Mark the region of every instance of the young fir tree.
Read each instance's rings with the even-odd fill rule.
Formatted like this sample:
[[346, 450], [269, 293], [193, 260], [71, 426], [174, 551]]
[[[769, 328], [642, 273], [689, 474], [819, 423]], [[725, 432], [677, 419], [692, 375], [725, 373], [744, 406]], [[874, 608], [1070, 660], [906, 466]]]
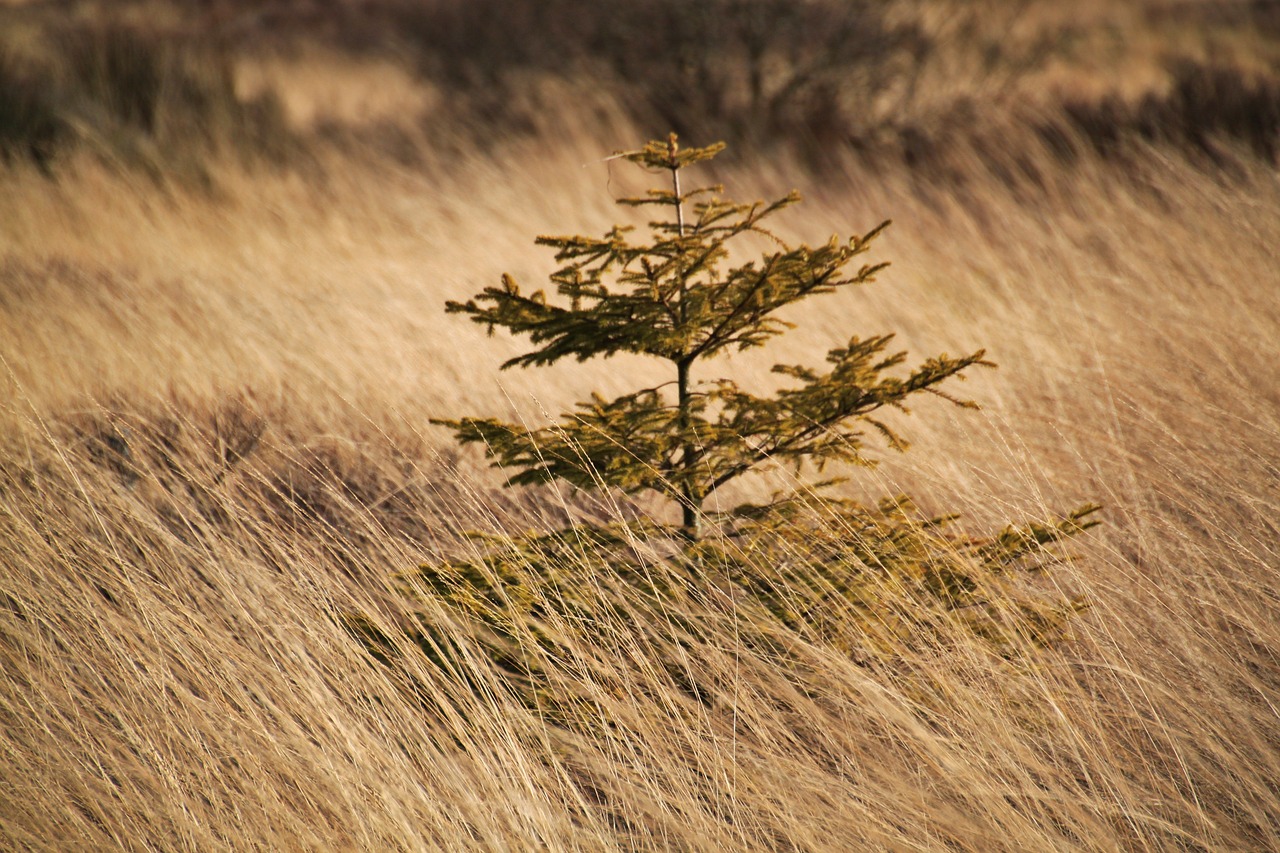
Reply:
[[[773, 396], [757, 396], [724, 379], [707, 379], [700, 367], [724, 350], [760, 346], [789, 327], [776, 313], [798, 300], [870, 281], [884, 265], [855, 265], [883, 225], [864, 235], [815, 247], [783, 244], [750, 263], [731, 265], [728, 246], [739, 237], [769, 234], [765, 220], [799, 200], [793, 194], [771, 204], [738, 204], [719, 199], [720, 188], [682, 189], [681, 171], [720, 152], [722, 145], [680, 150], [674, 137], [621, 156], [647, 169], [667, 173], [671, 185], [621, 203], [656, 207], [661, 213], [644, 241], [618, 226], [602, 237], [541, 237], [564, 265], [551, 277], [559, 300], [522, 292], [509, 276], [466, 303], [449, 302], [447, 310], [530, 337], [535, 348], [505, 365], [529, 367], [628, 351], [669, 363], [671, 381], [608, 401], [597, 396], [553, 426], [533, 430], [492, 419], [443, 420], [463, 442], [480, 442], [516, 484], [563, 480], [579, 487], [656, 492], [680, 507], [680, 526], [648, 522], [581, 524], [565, 530], [517, 536], [485, 536], [482, 552], [459, 560], [426, 562], [402, 577], [408, 596], [420, 602], [406, 635], [431, 662], [466, 679], [475, 658], [464, 646], [478, 642], [499, 676], [529, 707], [573, 725], [599, 726], [603, 711], [593, 690], [620, 690], [617, 660], [596, 658], [599, 625], [623, 623], [636, 631], [676, 687], [702, 702], [716, 691], [688, 668], [688, 649], [702, 642], [718, 645], [713, 611], [698, 610], [701, 592], [728, 592], [745, 617], [733, 623], [734, 636], [785, 658], [792, 637], [820, 643], [870, 663], [945, 645], [954, 637], [978, 637], [997, 653], [1011, 657], [1058, 640], [1080, 602], [1017, 581], [1053, 564], [1053, 544], [1093, 525], [1091, 504], [1051, 521], [1009, 527], [986, 537], [953, 531], [953, 516], [923, 517], [905, 497], [890, 497], [875, 507], [815, 496], [812, 490], [727, 513], [703, 513], [708, 496], [764, 463], [867, 463], [863, 439], [868, 427], [897, 449], [906, 446], [877, 416], [920, 393], [942, 394], [939, 384], [984, 361], [981, 351], [959, 358], [939, 356], [894, 375], [906, 357], [885, 352], [891, 336], [855, 339], [829, 352], [825, 371], [781, 364], [774, 369], [793, 383]], [[366, 618], [355, 614], [346, 623], [381, 662], [392, 666], [402, 647]], [[702, 528], [706, 518], [719, 522], [714, 537]], [[656, 670], [642, 667], [631, 674], [642, 681]]]
[[[504, 363], [503, 368], [549, 365], [569, 357], [580, 360], [626, 352], [646, 355], [669, 363], [671, 382], [608, 400], [595, 396], [556, 425], [533, 430], [487, 417], [437, 421], [454, 429], [461, 443], [480, 442], [516, 485], [561, 480], [582, 488], [615, 487], [630, 493], [654, 491], [680, 506], [682, 535], [695, 542], [701, 536], [705, 502], [711, 494], [765, 463], [866, 463], [863, 432], [870, 426], [898, 450], [907, 444], [877, 416], [886, 408], [904, 409], [908, 398], [925, 391], [967, 406], [938, 389], [942, 382], [984, 362], [982, 350], [962, 357], [936, 356], [901, 376], [888, 373], [905, 362], [905, 353], [885, 354], [892, 335], [856, 338], [828, 353], [826, 370], [779, 364], [772, 369], [795, 383], [773, 396], [757, 396], [727, 379], [708, 379], [701, 366], [725, 350], [759, 347], [791, 326], [777, 316], [782, 308], [804, 299], [872, 281], [887, 264], [856, 264], [888, 221], [864, 235], [817, 245], [787, 245], [768, 230], [767, 220], [800, 201], [796, 192], [771, 203], [744, 204], [720, 199], [718, 186], [683, 189], [682, 171], [719, 153], [725, 145], [680, 149], [675, 134], [620, 156], [647, 169], [669, 175], [669, 185], [619, 203], [658, 209], [646, 239], [636, 240], [630, 227], [614, 226], [605, 236], [541, 236], [536, 243], [554, 247], [562, 267], [550, 276], [558, 301], [539, 291], [524, 293], [509, 275], [468, 302], [449, 302], [446, 307], [490, 328], [501, 327], [529, 338], [535, 348]], [[731, 266], [729, 244], [748, 235], [764, 235], [776, 248], [755, 260]]]

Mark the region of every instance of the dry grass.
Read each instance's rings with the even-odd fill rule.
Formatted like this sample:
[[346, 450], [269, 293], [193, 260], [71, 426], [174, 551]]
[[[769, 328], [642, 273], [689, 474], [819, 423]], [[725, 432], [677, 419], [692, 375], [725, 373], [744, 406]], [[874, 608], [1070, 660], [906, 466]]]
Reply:
[[[581, 583], [618, 607], [589, 627], [562, 625], [572, 651], [554, 677], [583, 700], [571, 725], [530, 708], [507, 690], [468, 635], [457, 642], [476, 656], [461, 672], [438, 668], [407, 643], [396, 667], [380, 666], [342, 626], [344, 614], [366, 612], [392, 635], [405, 618], [392, 575], [461, 548], [464, 528], [516, 528], [620, 511], [605, 501], [551, 491], [508, 492], [474, 455], [456, 453], [426, 419], [485, 413], [542, 418], [594, 389], [629, 390], [644, 367], [628, 359], [513, 375], [493, 369], [519, 346], [444, 315], [441, 307], [510, 271], [530, 283], [553, 268], [532, 235], [604, 230], [632, 178], [598, 159], [638, 138], [625, 112], [600, 95], [592, 112], [568, 111], [484, 154], [450, 158], [423, 147], [418, 168], [319, 147], [322, 170], [260, 173], [214, 164], [217, 197], [69, 155], [55, 182], [19, 164], [0, 176], [0, 731], [0, 847], [23, 849], [607, 849], [1280, 850], [1280, 466], [1280, 389], [1274, 369], [1280, 332], [1274, 247], [1280, 243], [1280, 179], [1243, 150], [1230, 178], [1160, 147], [1133, 154], [1122, 172], [1083, 146], [1071, 171], [1028, 136], [1009, 140], [1039, 181], [999, 181], [978, 149], [949, 154], [964, 183], [928, 184], [912, 170], [840, 160], [818, 181], [785, 159], [727, 161], [717, 176], [738, 196], [768, 196], [797, 184], [807, 197], [785, 236], [811, 240], [895, 219], [878, 252], [895, 264], [877, 285], [798, 311], [800, 330], [779, 342], [768, 361], [812, 360], [850, 334], [895, 330], [916, 355], [986, 346], [1000, 366], [964, 386], [983, 412], [924, 406], [900, 426], [917, 447], [854, 480], [858, 497], [907, 490], [929, 509], [960, 510], [982, 526], [1099, 499], [1108, 523], [1077, 544], [1053, 581], [1094, 601], [1069, 643], [1015, 666], [971, 643], [873, 668], [785, 631], [766, 644], [753, 610], [696, 594], [655, 612], [603, 577]], [[735, 357], [727, 368], [744, 380], [768, 381], [762, 359]], [[669, 672], [672, 658], [708, 692], [692, 697]], [[566, 91], [543, 81], [549, 103]]]

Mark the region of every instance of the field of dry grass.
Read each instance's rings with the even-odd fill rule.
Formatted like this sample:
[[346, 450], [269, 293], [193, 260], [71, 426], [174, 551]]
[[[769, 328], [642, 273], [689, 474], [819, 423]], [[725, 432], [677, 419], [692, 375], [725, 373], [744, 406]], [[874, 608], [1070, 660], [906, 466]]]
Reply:
[[[813, 242], [895, 220], [875, 252], [893, 265], [874, 286], [798, 307], [795, 330], [759, 357], [733, 356], [724, 367], [742, 382], [767, 383], [772, 362], [812, 362], [851, 334], [891, 331], [917, 356], [985, 347], [1000, 366], [965, 383], [981, 412], [926, 405], [896, 422], [914, 445], [843, 487], [860, 500], [906, 491], [929, 511], [958, 511], [977, 529], [1099, 501], [1105, 525], [1076, 540], [1047, 582], [1090, 599], [1068, 641], [1011, 662], [966, 637], [870, 666], [810, 637], [764, 625], [751, 608], [695, 593], [659, 610], [608, 578], [582, 576], [582, 588], [605, 603], [591, 625], [563, 624], [566, 653], [544, 688], [578, 697], [555, 715], [516, 696], [460, 625], [455, 666], [438, 666], [408, 641], [386, 667], [344, 626], [361, 612], [393, 638], [407, 618], [396, 574], [471, 548], [465, 530], [519, 530], [636, 511], [607, 496], [501, 488], [501, 477], [427, 419], [485, 414], [545, 420], [589, 393], [633, 390], [648, 368], [632, 359], [500, 374], [496, 366], [521, 346], [442, 312], [508, 271], [530, 284], [554, 269], [534, 234], [599, 232], [630, 215], [612, 200], [644, 185], [607, 155], [660, 132], [612, 91], [564, 74], [525, 74], [508, 92], [517, 121], [453, 90], [368, 32], [305, 18], [305, 4], [276, 4], [277, 20], [244, 18], [235, 2], [207, 5], [248, 47], [230, 59], [237, 96], [281, 113], [270, 158], [247, 158], [213, 137], [196, 152], [169, 155], [161, 133], [112, 149], [101, 135], [59, 149], [50, 171], [7, 145], [0, 114], [0, 739], [0, 848], [30, 850], [1280, 850], [1280, 349], [1280, 178], [1254, 132], [1222, 118], [1211, 137], [1145, 133], [1135, 117], [1132, 142], [1108, 141], [1097, 123], [1173, 86], [1165, 62], [1230, 58], [1246, 80], [1278, 75], [1275, 4], [1084, 4], [1066, 21], [1049, 4], [975, 18], [1010, 47], [985, 65], [971, 47], [986, 33], [940, 0], [896, 4], [938, 37], [902, 126], [880, 124], [816, 164], [806, 146], [732, 144], [710, 175], [742, 199], [800, 189], [806, 200], [779, 226], [782, 237]], [[91, 4], [27, 2], [0, 11], [19, 44], [41, 15], [102, 14]], [[1057, 105], [1097, 106], [1114, 95], [1116, 104], [1074, 124]], [[181, 27], [194, 6], [172, 6]]]

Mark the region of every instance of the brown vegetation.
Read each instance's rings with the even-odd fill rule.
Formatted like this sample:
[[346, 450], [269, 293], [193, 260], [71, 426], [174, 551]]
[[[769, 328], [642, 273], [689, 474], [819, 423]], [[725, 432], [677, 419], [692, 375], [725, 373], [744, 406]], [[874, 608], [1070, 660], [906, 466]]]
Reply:
[[[925, 45], [914, 96], [898, 101], [900, 78], [839, 96], [896, 105], [865, 126], [858, 112], [837, 112], [836, 131], [794, 145], [811, 121], [801, 112], [736, 147], [717, 175], [740, 195], [773, 197], [796, 185], [808, 199], [789, 239], [864, 229], [892, 216], [881, 283], [792, 316], [804, 331], [780, 340], [768, 361], [818, 361], [831, 340], [890, 327], [914, 351], [986, 349], [1001, 366], [966, 383], [982, 413], [923, 405], [911, 425], [912, 451], [855, 476], [846, 493], [867, 502], [899, 491], [983, 525], [1094, 499], [1106, 504], [1106, 526], [1078, 543], [1050, 581], [1091, 601], [1067, 642], [1016, 663], [963, 638], [869, 663], [821, 637], [761, 622], [741, 601], [696, 590], [656, 608], [606, 577], [580, 578], [594, 621], [557, 624], [560, 658], [546, 677], [575, 701], [544, 709], [513, 691], [459, 619], [453, 669], [406, 641], [381, 665], [351, 628], [353, 612], [388, 639], [404, 635], [396, 575], [425, 562], [472, 553], [467, 529], [518, 531], [647, 510], [580, 493], [510, 490], [428, 419], [481, 410], [539, 424], [594, 388], [611, 394], [637, 386], [645, 367], [624, 357], [566, 372], [491, 373], [520, 343], [474, 332], [442, 310], [508, 272], [535, 281], [550, 271], [529, 235], [589, 231], [617, 217], [613, 199], [642, 187], [602, 157], [676, 117], [635, 98], [583, 48], [561, 67], [502, 69], [499, 102], [423, 59], [422, 37], [387, 24], [409, 14], [462, 14], [448, 4], [302, 3], [112, 3], [113, 24], [178, 34], [216, 27], [228, 77], [167, 69], [205, 95], [119, 105], [77, 81], [49, 26], [100, 25], [106, 4], [32, 2], [4, 7], [0, 97], [0, 683], [0, 846], [21, 849], [711, 849], [1255, 850], [1280, 848], [1280, 601], [1280, 388], [1275, 379], [1280, 188], [1275, 169], [1275, 4], [1076, 4], [1069, 19], [1050, 3], [896, 2], [878, 25]], [[369, 116], [326, 94], [360, 79], [390, 81], [369, 99], [404, 97]], [[727, 364], [738, 383], [771, 383], [764, 364], [742, 355]], [[63, 68], [60, 101], [43, 101], [32, 69]], [[760, 126], [747, 106], [711, 129]], [[724, 80], [734, 104], [750, 77]], [[442, 597], [438, 625], [458, 615]]]

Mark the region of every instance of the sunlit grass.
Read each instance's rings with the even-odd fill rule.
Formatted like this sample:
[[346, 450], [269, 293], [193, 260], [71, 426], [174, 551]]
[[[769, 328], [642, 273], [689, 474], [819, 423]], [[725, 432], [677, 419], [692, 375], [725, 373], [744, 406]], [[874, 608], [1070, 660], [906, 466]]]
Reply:
[[[80, 154], [62, 161], [57, 182], [19, 163], [0, 174], [0, 723], [0, 844], [22, 849], [729, 849], [1236, 850], [1280, 847], [1280, 669], [1276, 590], [1280, 588], [1280, 387], [1275, 378], [1280, 187], [1274, 170], [1239, 152], [1243, 170], [1227, 177], [1164, 147], [1137, 152], [1126, 169], [1084, 153], [1070, 171], [1028, 139], [1015, 138], [1047, 180], [1010, 189], [962, 144], [951, 154], [970, 180], [923, 186], [918, 172], [843, 160], [819, 180], [785, 158], [734, 161], [713, 175], [741, 197], [771, 197], [795, 185], [806, 197], [787, 239], [859, 232], [892, 216], [877, 255], [894, 263], [875, 285], [803, 308], [767, 361], [810, 362], [851, 334], [893, 330], [914, 354], [985, 347], [999, 366], [960, 387], [983, 411], [926, 405], [896, 424], [914, 448], [854, 477], [846, 493], [865, 502], [905, 490], [927, 510], [960, 511], [976, 530], [1097, 499], [1106, 525], [1077, 540], [1046, 581], [1093, 604], [1072, 622], [1072, 640], [1013, 663], [957, 632], [950, 643], [874, 663], [767, 621], [747, 602], [696, 586], [660, 605], [607, 574], [584, 574], [574, 594], [602, 603], [589, 625], [558, 617], [559, 652], [543, 687], [573, 701], [539, 706], [497, 673], [474, 626], [443, 601], [412, 600], [455, 629], [453, 668], [438, 665], [403, 633], [413, 620], [400, 580], [421, 563], [478, 554], [466, 530], [523, 531], [662, 509], [560, 490], [505, 490], [477, 453], [459, 451], [427, 419], [485, 413], [542, 422], [590, 392], [633, 389], [644, 368], [632, 359], [529, 372], [495, 371], [520, 345], [443, 314], [443, 300], [468, 296], [508, 271], [532, 283], [555, 267], [532, 236], [600, 230], [631, 179], [601, 160], [628, 139], [568, 114], [554, 137], [502, 138], [489, 153], [453, 158], [423, 148], [419, 167], [315, 144], [320, 170], [256, 172], [224, 161], [210, 165], [219, 193], [154, 180]], [[350, 614], [363, 614], [394, 643], [394, 666], [380, 664], [350, 630]], [[724, 366], [742, 384], [772, 382], [763, 359], [733, 357]], [[742, 491], [749, 498], [791, 481], [778, 471]], [[556, 590], [534, 589], [556, 613]], [[605, 127], [628, 129], [619, 110]]]

